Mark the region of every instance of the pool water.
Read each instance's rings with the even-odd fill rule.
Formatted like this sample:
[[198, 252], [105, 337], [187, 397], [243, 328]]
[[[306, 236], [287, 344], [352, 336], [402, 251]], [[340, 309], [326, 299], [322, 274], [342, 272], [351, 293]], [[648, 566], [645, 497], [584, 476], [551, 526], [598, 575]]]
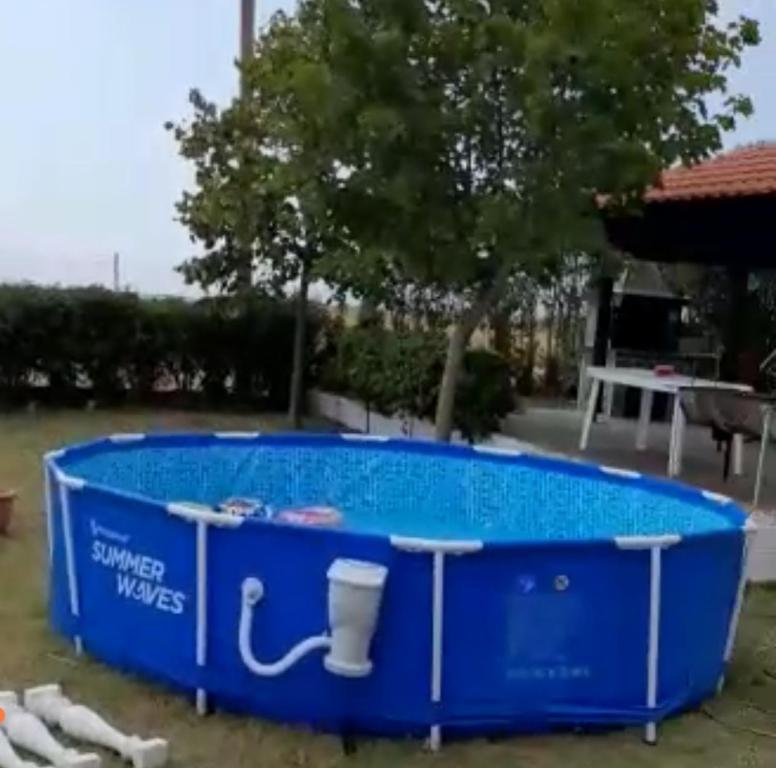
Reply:
[[89, 482], [164, 502], [187, 501], [216, 507], [230, 497], [257, 498], [274, 510], [315, 505], [333, 506], [342, 513], [346, 530], [378, 535], [398, 535], [434, 538], [477, 538], [488, 541], [585, 541], [632, 535], [701, 534], [741, 527], [740, 516], [688, 489], [657, 481], [607, 475], [595, 468], [543, 459], [480, 454], [474, 461], [470, 450], [411, 443], [396, 451], [396, 444], [349, 444], [338, 438], [279, 438], [265, 445], [208, 442], [189, 452], [169, 445], [116, 449], [88, 455], [73, 461], [70, 471]]

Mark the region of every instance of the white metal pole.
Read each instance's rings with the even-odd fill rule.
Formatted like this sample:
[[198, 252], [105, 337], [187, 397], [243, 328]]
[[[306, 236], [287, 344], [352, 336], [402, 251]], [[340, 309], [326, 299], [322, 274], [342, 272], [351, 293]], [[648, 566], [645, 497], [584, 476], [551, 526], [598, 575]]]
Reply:
[[[76, 569], [70, 503], [70, 490], [66, 483], [64, 478], [60, 476], [59, 483], [60, 502], [62, 515], [68, 585], [70, 608], [72, 617], [77, 621], [80, 617], [80, 605]], [[81, 635], [76, 633], [74, 639], [76, 654], [81, 655], [83, 648]]]
[[[196, 647], [196, 664], [202, 671], [206, 665], [207, 657], [207, 547], [208, 525], [203, 519], [196, 522], [196, 552], [197, 584]], [[196, 710], [199, 715], [205, 715], [207, 711], [207, 695], [206, 690], [200, 687], [196, 693]]]
[[584, 418], [582, 432], [579, 447], [581, 451], [585, 451], [588, 445], [590, 430], [595, 416], [595, 412], [601, 385], [601, 380], [594, 377], [591, 383], [588, 402]]
[[[441, 701], [442, 671], [443, 633], [444, 593], [444, 553], [436, 550], [433, 555], [433, 586], [432, 609], [432, 654], [431, 677], [431, 701], [435, 706]], [[439, 724], [433, 724], [430, 731], [430, 749], [435, 752], [441, 748], [441, 728]]]
[[641, 392], [639, 420], [638, 425], [636, 444], [637, 450], [642, 451], [646, 450], [648, 443], [648, 435], [654, 396], [654, 392], [650, 389], [644, 388]]
[[668, 477], [675, 477], [681, 473], [684, 425], [685, 419], [681, 403], [680, 389], [674, 394], [674, 398], [670, 436], [670, 445], [669, 450], [668, 473]]
[[735, 433], [732, 438], [732, 469], [733, 475], [739, 477], [743, 475], [743, 458], [744, 446], [743, 435], [740, 433]]
[[[659, 659], [660, 612], [661, 604], [661, 576], [662, 566], [661, 557], [662, 551], [661, 547], [656, 545], [650, 549], [650, 594], [649, 627], [647, 670], [647, 707], [651, 710], [655, 709], [657, 704]], [[657, 738], [655, 721], [650, 721], [645, 728], [645, 739], [647, 743], [654, 744]]]

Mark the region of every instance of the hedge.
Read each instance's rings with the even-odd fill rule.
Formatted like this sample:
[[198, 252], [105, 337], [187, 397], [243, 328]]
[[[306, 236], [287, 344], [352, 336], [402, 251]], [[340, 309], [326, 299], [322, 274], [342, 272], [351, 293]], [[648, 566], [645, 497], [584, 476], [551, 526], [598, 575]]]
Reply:
[[[19, 285], [0, 285], [0, 398], [11, 404], [33, 399], [54, 404], [74, 404], [91, 398], [101, 402], [174, 400], [176, 405], [203, 403], [209, 405], [238, 404], [282, 410], [287, 405], [292, 359], [294, 306], [289, 302], [260, 297], [238, 303], [227, 299], [207, 299], [193, 302], [175, 298], [145, 298], [129, 292], [114, 292], [96, 287], [67, 289]], [[308, 337], [312, 346], [320, 321], [317, 311], [310, 311]]]

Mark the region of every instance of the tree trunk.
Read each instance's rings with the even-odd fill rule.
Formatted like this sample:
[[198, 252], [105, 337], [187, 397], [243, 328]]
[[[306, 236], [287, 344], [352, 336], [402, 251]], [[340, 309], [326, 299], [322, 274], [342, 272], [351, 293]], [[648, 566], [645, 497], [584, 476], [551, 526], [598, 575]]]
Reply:
[[435, 438], [440, 441], [449, 441], [453, 430], [453, 419], [456, 388], [466, 348], [473, 329], [463, 319], [455, 324], [449, 339], [448, 347], [437, 405], [435, 420]]
[[512, 359], [512, 331], [510, 313], [502, 308], [491, 315], [491, 321], [493, 332], [493, 347], [495, 351], [507, 360]]
[[309, 279], [309, 269], [306, 261], [303, 261], [301, 270], [299, 292], [297, 296], [293, 356], [293, 362], [289, 401], [289, 421], [293, 429], [300, 429], [302, 425], [302, 404], [304, 392], [304, 376], [307, 314]]
[[503, 292], [512, 264], [509, 260], [505, 260], [497, 271], [491, 284], [479, 293], [472, 305], [461, 314], [453, 327], [448, 343], [448, 347], [435, 416], [435, 438], [440, 441], [449, 442], [452, 434], [455, 398], [456, 390], [464, 356], [470, 337], [479, 323]]

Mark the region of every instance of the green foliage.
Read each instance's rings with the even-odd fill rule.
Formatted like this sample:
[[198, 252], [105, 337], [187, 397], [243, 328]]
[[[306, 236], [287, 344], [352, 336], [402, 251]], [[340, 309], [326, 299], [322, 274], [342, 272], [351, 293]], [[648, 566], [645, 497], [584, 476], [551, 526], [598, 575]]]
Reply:
[[451, 338], [437, 418], [438, 436], [447, 437], [463, 347], [480, 321], [499, 298], [513, 273], [537, 270], [560, 252], [600, 248], [604, 243], [596, 205], [603, 194], [614, 205], [637, 199], [659, 170], [674, 163], [694, 161], [719, 148], [722, 134], [752, 108], [747, 99], [727, 94], [715, 112], [707, 96], [726, 91], [728, 70], [737, 65], [744, 48], [758, 42], [757, 24], [745, 18], [724, 27], [717, 21], [715, 0], [389, 0], [302, 0], [298, 19], [319, 52], [313, 63], [317, 75], [290, 95], [300, 113], [315, 112], [329, 152], [342, 170], [328, 190], [337, 219], [357, 245], [345, 260], [336, 256], [336, 279], [355, 292], [386, 300], [384, 274], [401, 285], [432, 289], [455, 296], [455, 330]]
[[744, 47], [757, 41], [757, 26], [745, 19], [725, 29], [717, 25], [711, 0], [554, 0], [542, 2], [459, 0], [386, 2], [382, 0], [305, 0], [301, 13], [302, 23], [322, 27], [319, 36], [326, 44], [319, 57], [315, 105], [328, 101], [326, 129], [336, 136], [337, 157], [349, 172], [338, 184], [344, 203], [341, 212], [361, 243], [399, 266], [408, 277], [463, 291], [492, 281], [504, 263], [546, 259], [560, 246], [589, 241], [595, 194], [638, 194], [662, 166], [699, 158], [720, 146], [720, 131], [751, 105], [731, 96], [716, 115], [710, 112], [705, 96], [726, 86], [725, 71], [737, 63]]
[[[385, 328], [382, 323], [345, 329], [338, 328], [331, 340], [327, 364], [322, 375], [322, 385], [328, 390], [343, 393], [363, 401], [370, 409], [386, 415], [409, 416], [426, 419], [433, 415], [444, 361], [446, 346], [444, 335], [438, 332], [402, 329], [396, 331]], [[501, 418], [515, 408], [511, 368], [501, 356], [487, 350], [470, 350], [466, 354], [454, 422], [465, 438], [471, 441], [484, 437], [497, 429]]]
[[436, 416], [438, 437], [449, 437], [463, 353], [472, 332], [503, 295], [516, 275], [536, 274], [558, 266], [557, 254], [605, 247], [597, 206], [633, 204], [661, 168], [702, 158], [720, 147], [722, 133], [752, 109], [746, 97], [727, 93], [727, 76], [747, 47], [760, 41], [756, 22], [744, 18], [722, 26], [714, 0], [303, 0], [294, 16], [277, 15], [258, 40], [254, 58], [244, 65], [244, 94], [221, 112], [194, 93], [194, 121], [175, 130], [183, 155], [194, 162], [196, 186], [180, 203], [181, 218], [206, 251], [183, 268], [188, 279], [238, 295], [255, 276], [277, 289], [309, 264], [341, 292], [367, 298], [376, 306], [427, 307], [441, 300], [452, 324]]
[[193, 257], [179, 267], [187, 282], [233, 295], [251, 289], [256, 281], [266, 289], [279, 290], [285, 282], [297, 276], [299, 266], [294, 249], [299, 232], [295, 207], [283, 182], [282, 165], [273, 150], [271, 140], [257, 122], [250, 102], [238, 99], [221, 111], [194, 89], [189, 97], [195, 114], [191, 121], [175, 126], [168, 124], [179, 144], [181, 155], [194, 165], [196, 187], [184, 192], [177, 206], [180, 221], [188, 228], [191, 240], [204, 248], [204, 254]]
[[454, 424], [468, 440], [473, 441], [497, 430], [501, 419], [516, 408], [515, 387], [512, 372], [508, 363], [504, 358], [497, 354], [485, 349], [471, 349], [464, 355], [462, 376], [459, 381], [454, 413]]
[[370, 408], [389, 415], [396, 414], [426, 416], [433, 409], [444, 350], [444, 339], [438, 334], [404, 330], [394, 332], [376, 324], [341, 330], [333, 341], [329, 363], [323, 374], [323, 385], [334, 390], [346, 393], [364, 401]]
[[[283, 296], [290, 282], [298, 279], [296, 328], [292, 358], [294, 371], [290, 381], [289, 414], [292, 426], [300, 426], [304, 381], [306, 341], [304, 323], [309, 287], [325, 248], [335, 253], [344, 250], [343, 231], [332, 226], [332, 216], [321, 188], [332, 184], [337, 172], [319, 127], [318, 73], [315, 64], [316, 49], [296, 20], [278, 13], [267, 32], [257, 40], [255, 55], [241, 64], [241, 94], [221, 111], [195, 90], [190, 98], [194, 111], [193, 119], [176, 126], [168, 124], [179, 143], [181, 154], [195, 166], [195, 189], [185, 192], [177, 207], [181, 221], [189, 230], [191, 239], [205, 250], [179, 267], [188, 282], [251, 303], [256, 290]], [[249, 371], [238, 371], [239, 389], [249, 389]], [[250, 321], [250, 310], [246, 305], [243, 323]]]
[[[295, 319], [293, 306], [283, 301], [257, 299], [247, 304], [211, 299], [192, 303], [179, 299], [145, 299], [131, 293], [116, 293], [95, 287], [70, 289], [42, 288], [25, 285], [0, 285], [0, 394], [7, 400], [31, 397], [67, 404], [93, 397], [104, 403], [129, 398], [147, 402], [173, 398], [178, 404], [197, 403], [224, 404], [236, 402], [235, 381], [238, 369], [247, 371], [249, 388], [239, 396], [256, 406], [279, 409], [287, 404]], [[309, 338], [314, 340], [319, 319], [313, 311], [308, 316]]]

